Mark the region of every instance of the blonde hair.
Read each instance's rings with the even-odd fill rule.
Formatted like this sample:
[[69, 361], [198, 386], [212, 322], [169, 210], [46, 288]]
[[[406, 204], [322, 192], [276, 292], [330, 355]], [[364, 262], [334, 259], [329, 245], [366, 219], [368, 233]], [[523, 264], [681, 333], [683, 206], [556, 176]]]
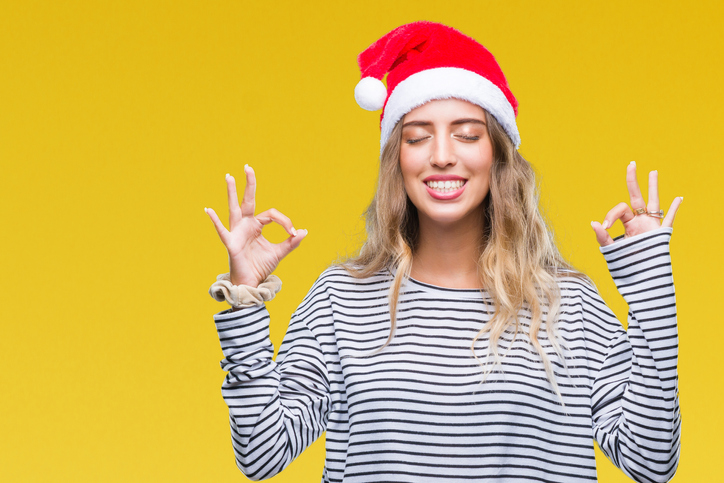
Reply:
[[[489, 334], [487, 357], [492, 353], [494, 364], [488, 364], [483, 381], [502, 360], [499, 349], [501, 335], [513, 327], [513, 341], [519, 332], [519, 312], [525, 308], [531, 312], [529, 340], [542, 359], [546, 373], [554, 391], [563, 402], [549, 357], [537, 337], [545, 321], [545, 332], [552, 348], [566, 367], [555, 323], [560, 307], [561, 294], [556, 279], [561, 273], [586, 278], [576, 270], [559, 254], [552, 235], [538, 207], [538, 189], [533, 168], [517, 151], [509, 137], [494, 117], [485, 111], [486, 122], [493, 149], [494, 160], [491, 169], [490, 192], [483, 202], [483, 231], [481, 235], [482, 252], [478, 261], [480, 282], [493, 301], [494, 314], [472, 340], [471, 350], [476, 360], [475, 345], [483, 335]], [[418, 241], [419, 225], [416, 208], [407, 197], [399, 161], [402, 138], [402, 119], [393, 130], [380, 158], [380, 171], [375, 196], [365, 213], [367, 238], [357, 255], [341, 264], [350, 274], [358, 278], [368, 277], [381, 270], [393, 268], [397, 269], [389, 291], [391, 327], [390, 334], [380, 350], [392, 342], [396, 327], [396, 312], [402, 283], [409, 278], [414, 252]]]

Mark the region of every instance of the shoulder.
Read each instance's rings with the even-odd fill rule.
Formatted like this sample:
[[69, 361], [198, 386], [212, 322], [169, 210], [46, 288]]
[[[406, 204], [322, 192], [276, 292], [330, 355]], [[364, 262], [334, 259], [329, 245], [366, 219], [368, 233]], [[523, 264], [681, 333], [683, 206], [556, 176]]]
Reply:
[[387, 268], [376, 272], [369, 276], [359, 276], [354, 267], [348, 269], [341, 265], [332, 265], [324, 270], [319, 276], [313, 284], [307, 295], [306, 299], [317, 298], [327, 298], [334, 294], [353, 293], [376, 291], [382, 289], [387, 290], [392, 279], [392, 274]]
[[341, 265], [332, 265], [323, 271], [313, 285], [312, 290], [325, 290], [332, 288], [339, 290], [362, 290], [382, 284], [389, 283], [392, 278], [391, 272], [387, 269], [380, 270], [368, 276], [363, 276], [359, 275], [361, 267], [345, 267]]
[[567, 269], [559, 269], [555, 275], [556, 281], [560, 291], [562, 298], [582, 298], [594, 297], [598, 295], [598, 291], [592, 280], [586, 275], [578, 271]]
[[600, 295], [598, 289], [590, 278], [583, 274], [571, 271], [567, 273], [561, 272], [557, 280], [561, 295], [561, 306], [563, 313], [581, 321], [584, 327], [595, 332], [599, 332], [606, 338], [610, 338], [611, 334], [620, 331], [622, 326]]
[[386, 298], [392, 276], [388, 271], [382, 270], [368, 277], [357, 277], [351, 272], [339, 265], [333, 265], [324, 270], [315, 281], [295, 312], [296, 317], [309, 320], [310, 325], [314, 320], [317, 324], [322, 320], [328, 320], [342, 306], [347, 307], [363, 301], [382, 299]]

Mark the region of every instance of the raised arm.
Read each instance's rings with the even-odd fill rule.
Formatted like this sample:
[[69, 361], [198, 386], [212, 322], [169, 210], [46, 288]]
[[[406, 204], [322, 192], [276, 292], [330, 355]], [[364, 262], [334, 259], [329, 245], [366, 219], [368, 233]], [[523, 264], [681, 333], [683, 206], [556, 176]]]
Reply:
[[[649, 174], [649, 197], [647, 205], [641, 194], [636, 177], [636, 165], [632, 162], [627, 169], [627, 184], [632, 206], [621, 203], [607, 213], [603, 225], [593, 221], [592, 226], [617, 288], [629, 306], [628, 329], [620, 328], [612, 333], [604, 357], [594, 374], [591, 399], [594, 437], [605, 454], [630, 477], [639, 482], [667, 482], [675, 475], [679, 460], [681, 420], [679, 411], [677, 366], [678, 356], [677, 314], [669, 245], [674, 217], [683, 198], [675, 198], [666, 217], [659, 211], [658, 174], [655, 170]], [[626, 229], [622, 240], [615, 241], [605, 232], [619, 219]], [[595, 292], [591, 304], [606, 307]], [[606, 308], [605, 317], [613, 319], [613, 314]]]
[[[272, 359], [274, 350], [269, 337], [269, 315], [264, 305], [247, 307], [242, 306], [218, 313], [214, 317], [224, 356], [220, 366], [229, 373], [222, 386], [222, 394], [229, 408], [232, 442], [238, 468], [253, 480], [269, 478], [283, 469], [325, 431], [330, 405], [330, 392], [325, 362], [320, 346], [309, 327], [303, 305], [293, 317], [276, 361]], [[282, 258], [298, 246], [307, 233], [303, 230], [296, 231], [288, 218], [272, 208], [254, 217], [256, 180], [252, 168], [245, 166], [246, 186], [241, 207], [237, 199], [235, 179], [226, 175], [230, 225], [228, 231], [212, 209], [205, 208], [229, 254], [231, 284], [256, 287], [270, 275]], [[291, 236], [280, 244], [271, 244], [261, 234], [263, 226], [274, 221], [282, 225]]]

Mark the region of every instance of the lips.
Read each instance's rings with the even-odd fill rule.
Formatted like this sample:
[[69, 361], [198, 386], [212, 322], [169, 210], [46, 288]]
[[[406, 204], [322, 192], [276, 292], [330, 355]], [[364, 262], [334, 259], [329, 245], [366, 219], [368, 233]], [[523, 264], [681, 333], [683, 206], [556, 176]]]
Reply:
[[426, 183], [430, 181], [453, 181], [457, 180], [466, 181], [466, 179], [460, 176], [456, 175], [446, 174], [448, 175], [443, 175], [437, 174], [439, 175], [432, 175], [427, 177], [422, 181]]
[[448, 180], [446, 181], [438, 180], [440, 181], [426, 181], [425, 185], [429, 195], [435, 199], [442, 200], [451, 200], [459, 197], [464, 191], [467, 184], [466, 180], [457, 179], [453, 181]]

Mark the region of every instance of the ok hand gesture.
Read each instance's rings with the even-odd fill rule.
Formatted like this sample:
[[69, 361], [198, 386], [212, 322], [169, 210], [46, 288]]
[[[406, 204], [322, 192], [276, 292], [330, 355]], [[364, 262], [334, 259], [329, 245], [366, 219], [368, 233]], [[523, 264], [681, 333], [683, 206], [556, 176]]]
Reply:
[[617, 205], [608, 212], [602, 224], [595, 221], [591, 223], [598, 242], [602, 247], [615, 243], [607, 231], [616, 220], [620, 220], [625, 227], [625, 238], [630, 237], [656, 229], [662, 226], [672, 227], [676, 213], [683, 199], [682, 197], [676, 197], [673, 201], [665, 218], [661, 222], [658, 214], [660, 209], [658, 191], [658, 171], [649, 172], [648, 205], [643, 198], [636, 178], [636, 164], [632, 161], [627, 168], [627, 185], [630, 196], [630, 206], [623, 202]]
[[[209, 215], [221, 240], [229, 253], [230, 275], [231, 283], [235, 285], [245, 285], [256, 287], [269, 276], [284, 257], [301, 243], [307, 234], [307, 230], [295, 230], [290, 219], [273, 208], [254, 216], [256, 179], [253, 169], [247, 165], [244, 169], [246, 177], [246, 185], [242, 202], [240, 207], [237, 198], [236, 183], [234, 177], [226, 174], [228, 197], [230, 230], [226, 229], [212, 208], [205, 208], [205, 212]], [[272, 244], [262, 236], [262, 228], [273, 221], [281, 225], [291, 236], [279, 244]]]

